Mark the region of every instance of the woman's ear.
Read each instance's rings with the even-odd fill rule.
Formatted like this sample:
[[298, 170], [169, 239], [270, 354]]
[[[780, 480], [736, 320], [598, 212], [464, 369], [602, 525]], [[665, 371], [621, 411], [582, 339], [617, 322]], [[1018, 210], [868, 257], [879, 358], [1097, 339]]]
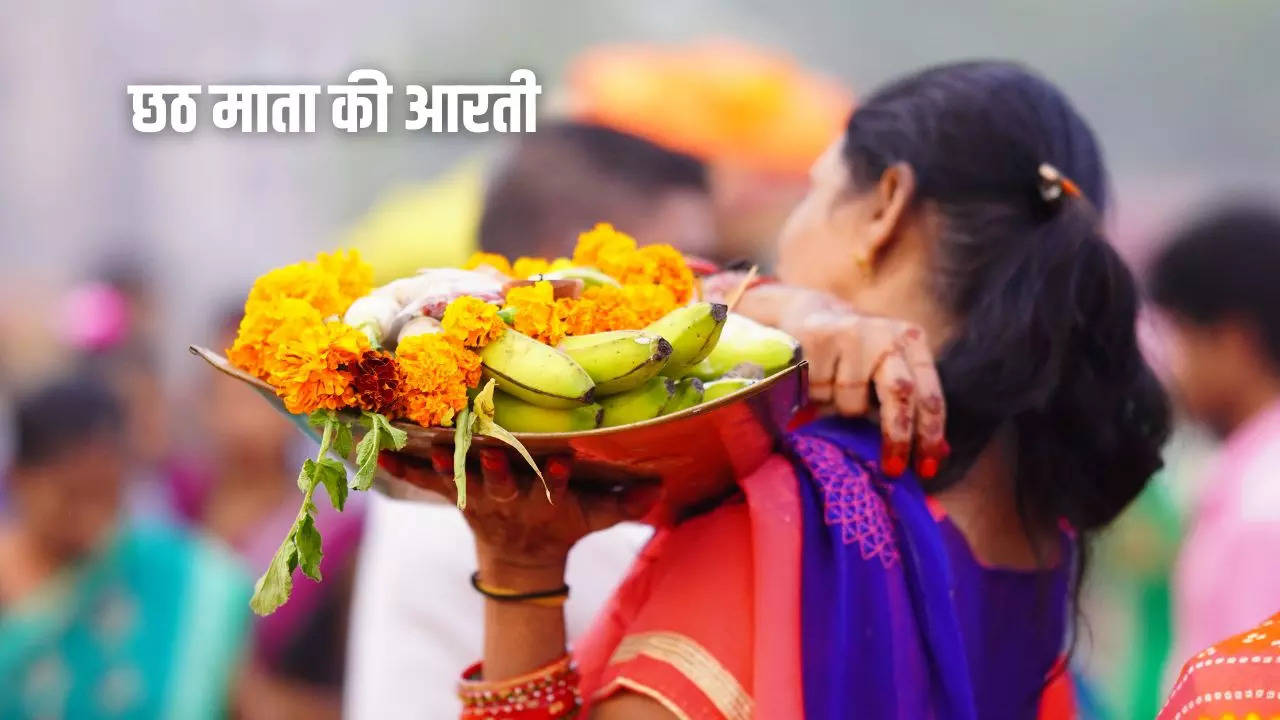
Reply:
[[868, 231], [865, 236], [867, 261], [871, 262], [879, 254], [886, 249], [897, 235], [916, 192], [916, 179], [913, 169], [907, 163], [897, 163], [886, 168], [869, 195], [866, 220]]

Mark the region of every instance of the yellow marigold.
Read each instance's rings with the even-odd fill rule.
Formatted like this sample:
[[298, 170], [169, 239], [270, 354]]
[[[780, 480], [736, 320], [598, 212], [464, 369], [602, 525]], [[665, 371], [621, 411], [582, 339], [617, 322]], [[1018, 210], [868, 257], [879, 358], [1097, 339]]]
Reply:
[[320, 409], [336, 410], [357, 404], [357, 398], [352, 379], [356, 364], [369, 348], [369, 339], [363, 332], [343, 323], [334, 321], [316, 323], [300, 318], [288, 318], [271, 335], [268, 342], [275, 347], [268, 364], [269, 381], [283, 401], [286, 409], [293, 413], [304, 414]]
[[592, 229], [579, 235], [572, 259], [575, 264], [595, 267], [607, 274], [614, 276], [625, 269], [630, 258], [636, 252], [636, 242], [632, 237], [617, 230], [610, 223], [599, 223]]
[[396, 358], [405, 381], [402, 405], [403, 416], [422, 426], [449, 426], [457, 412], [465, 408], [468, 401], [465, 389], [478, 385], [481, 373], [479, 356], [442, 334], [426, 334], [407, 338], [397, 346]]
[[575, 266], [574, 262], [570, 258], [562, 257], [551, 261], [548, 268], [548, 272], [554, 272], [566, 269]]
[[550, 271], [550, 264], [545, 258], [525, 257], [518, 257], [512, 265], [511, 275], [518, 278], [527, 278]]
[[635, 329], [640, 329], [659, 319], [682, 304], [667, 285], [642, 284], [622, 285], [622, 294], [624, 303], [636, 317]]
[[373, 288], [373, 267], [363, 260], [357, 250], [352, 249], [344, 251], [340, 250], [332, 253], [318, 253], [316, 263], [322, 271], [336, 279], [340, 293], [344, 298], [343, 306], [340, 312], [345, 312], [347, 306], [356, 299], [365, 295]]
[[233, 345], [227, 349], [227, 358], [236, 366], [255, 376], [265, 380], [269, 377], [269, 369], [276, 350], [271, 337], [282, 325], [288, 322], [304, 326], [323, 323], [323, 316], [307, 301], [296, 298], [285, 297], [273, 302], [259, 301], [248, 302]]
[[490, 342], [500, 337], [506, 326], [502, 319], [498, 316], [498, 309], [496, 305], [471, 296], [462, 296], [449, 303], [444, 312], [441, 322], [444, 333], [468, 348], [482, 348]]
[[655, 244], [639, 248], [630, 258], [619, 280], [625, 285], [648, 284], [662, 285], [671, 291], [677, 302], [686, 303], [692, 298], [694, 286], [694, 276], [683, 255], [672, 246], [665, 244]]
[[512, 268], [507, 258], [500, 254], [483, 252], [475, 252], [467, 261], [464, 265], [464, 269], [474, 269], [482, 265], [488, 265], [495, 268], [506, 275], [512, 275]]
[[517, 286], [507, 291], [505, 304], [515, 310], [513, 328], [518, 331], [549, 345], [557, 345], [566, 333], [564, 319], [561, 313], [562, 306], [558, 306], [551, 283], [547, 281], [540, 281], [531, 285]]

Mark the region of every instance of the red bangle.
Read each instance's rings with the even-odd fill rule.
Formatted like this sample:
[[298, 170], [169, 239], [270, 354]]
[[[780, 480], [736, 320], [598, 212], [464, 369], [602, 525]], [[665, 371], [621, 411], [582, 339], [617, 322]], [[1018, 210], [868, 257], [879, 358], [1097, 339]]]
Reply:
[[458, 695], [463, 705], [462, 720], [482, 720], [496, 718], [515, 720], [563, 720], [575, 717], [582, 706], [578, 687], [579, 675], [570, 657], [566, 655], [558, 661], [522, 676], [499, 682], [479, 681], [483, 665], [477, 663], [465, 670], [458, 686]]

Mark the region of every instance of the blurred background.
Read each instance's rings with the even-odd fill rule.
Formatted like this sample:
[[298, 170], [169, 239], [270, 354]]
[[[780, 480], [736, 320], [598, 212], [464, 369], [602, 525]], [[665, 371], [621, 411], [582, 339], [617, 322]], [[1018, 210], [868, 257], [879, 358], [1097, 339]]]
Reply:
[[[22, 3], [0, 0], [0, 392], [7, 398], [118, 340], [101, 376], [124, 395], [131, 482], [150, 482], [172, 458], [203, 449], [200, 397], [209, 398], [209, 370], [185, 352], [188, 344], [226, 344], [235, 302], [263, 270], [337, 246], [366, 243], [373, 228], [395, 225], [394, 204], [469, 159], [501, 151], [502, 136], [413, 134], [392, 125], [389, 134], [345, 135], [321, 119], [311, 135], [247, 135], [214, 129], [206, 116], [190, 135], [134, 133], [124, 86], [147, 83], [338, 83], [357, 67], [381, 68], [392, 85], [503, 81], [514, 67], [532, 67], [543, 86], [542, 117], [556, 113], [567, 68], [588, 48], [620, 42], [685, 42], [709, 37], [736, 39], [783, 54], [847, 86], [855, 98], [894, 76], [935, 62], [976, 57], [1015, 58], [1042, 72], [1066, 90], [1101, 138], [1113, 175], [1112, 237], [1128, 258], [1141, 267], [1159, 236], [1210, 199], [1239, 191], [1280, 194], [1280, 98], [1273, 81], [1280, 54], [1280, 5], [1266, 0], [1188, 3], [1124, 0], [1090, 3], [928, 1], [904, 5], [805, 0], [783, 4], [752, 0], [565, 0], [553, 4], [421, 0], [176, 3], [154, 0]], [[1150, 642], [1155, 665], [1164, 663], [1160, 622], [1159, 585], [1177, 545], [1179, 516], [1192, 491], [1203, 442], [1193, 434], [1176, 441], [1164, 499], [1101, 559], [1077, 661], [1111, 717], [1144, 717], [1160, 687], [1133, 688], [1168, 670], [1129, 679], [1135, 647]], [[460, 262], [468, 253], [426, 227], [404, 230], [444, 262]], [[234, 546], [235, 527], [208, 526]], [[119, 317], [115, 331], [84, 318]], [[1153, 605], [1132, 604], [1134, 591]], [[146, 512], [148, 493], [135, 503]]]

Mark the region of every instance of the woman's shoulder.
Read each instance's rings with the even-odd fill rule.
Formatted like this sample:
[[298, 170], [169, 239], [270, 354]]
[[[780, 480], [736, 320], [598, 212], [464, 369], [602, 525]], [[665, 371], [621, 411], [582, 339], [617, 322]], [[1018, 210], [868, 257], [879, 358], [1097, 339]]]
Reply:
[[751, 706], [752, 664], [754, 637], [754, 577], [750, 519], [745, 502], [731, 502], [662, 531], [645, 551], [643, 572], [629, 581], [632, 611], [619, 642], [608, 659], [593, 697], [598, 701], [624, 691], [644, 695], [668, 707], [678, 707], [690, 717], [747, 717]]

